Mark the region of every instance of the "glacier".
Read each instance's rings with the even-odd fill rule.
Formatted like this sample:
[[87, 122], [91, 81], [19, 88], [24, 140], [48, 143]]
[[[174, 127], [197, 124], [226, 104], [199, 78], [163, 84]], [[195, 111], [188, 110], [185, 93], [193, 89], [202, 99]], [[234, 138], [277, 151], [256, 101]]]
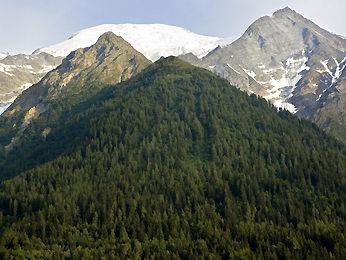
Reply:
[[212, 50], [219, 46], [224, 46], [230, 43], [232, 40], [222, 38], [199, 35], [180, 27], [161, 24], [105, 24], [85, 29], [78, 32], [71, 36], [68, 40], [43, 48], [36, 50], [34, 54], [42, 53], [42, 52], [50, 54], [56, 57], [65, 57], [71, 52], [79, 48], [84, 48], [93, 45], [102, 34], [110, 31], [121, 37], [132, 45], [137, 50], [152, 61], [156, 61], [161, 57], [173, 56], [177, 56], [189, 53], [192, 53], [200, 58], [206, 55]]

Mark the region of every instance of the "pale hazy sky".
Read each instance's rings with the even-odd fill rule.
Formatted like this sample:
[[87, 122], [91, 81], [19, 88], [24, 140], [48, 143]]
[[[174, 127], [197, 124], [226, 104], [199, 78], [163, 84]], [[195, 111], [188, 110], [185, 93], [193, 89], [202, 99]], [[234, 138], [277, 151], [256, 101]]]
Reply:
[[322, 27], [334, 33], [346, 36], [346, 24], [345, 20], [346, 0], [120, 0], [0, 0], [0, 51], [8, 51], [12, 53], [24, 52], [29, 53], [38, 48], [59, 42], [66, 39], [73, 33], [81, 29], [105, 23], [162, 23], [181, 26], [200, 34], [215, 36], [236, 38], [240, 36], [252, 22], [261, 16], [269, 15], [278, 9], [288, 6], [310, 19]]

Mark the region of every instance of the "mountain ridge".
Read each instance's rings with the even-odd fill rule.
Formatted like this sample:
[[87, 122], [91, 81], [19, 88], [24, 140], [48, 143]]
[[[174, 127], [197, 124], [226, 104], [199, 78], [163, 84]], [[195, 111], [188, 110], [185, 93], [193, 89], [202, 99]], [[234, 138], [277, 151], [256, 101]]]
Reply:
[[12, 149], [20, 140], [22, 134], [34, 119], [38, 118], [43, 113], [50, 113], [53, 118], [59, 115], [61, 101], [70, 106], [75, 105], [97, 92], [99, 89], [109, 85], [114, 85], [129, 78], [138, 73], [152, 63], [148, 60], [121, 37], [109, 32], [102, 35], [93, 46], [82, 49], [78, 49], [69, 54], [56, 69], [50, 72], [39, 82], [23, 92], [3, 114], [0, 119], [0, 123], [7, 137], [2, 141], [2, 145], [8, 150]]
[[223, 38], [200, 35], [194, 33], [189, 30], [176, 26], [161, 24], [134, 24], [129, 23], [125, 24], [104, 24], [82, 30], [69, 37], [68, 40], [51, 46], [38, 49], [32, 53], [37, 54], [43, 52], [48, 53], [54, 56], [65, 56], [72, 51], [78, 48], [90, 46], [96, 42], [96, 38], [108, 31], [111, 31], [115, 34], [121, 36], [149, 59], [155, 61], [162, 56], [179, 55], [192, 52], [201, 57], [207, 54], [212, 49], [219, 45], [228, 43], [228, 40]]
[[[342, 140], [346, 140], [345, 132], [346, 128], [346, 99], [344, 79], [346, 60], [346, 40], [321, 28], [292, 9], [286, 7], [275, 12], [270, 16], [264, 16], [253, 22], [240, 38], [232, 42], [220, 38], [200, 36], [178, 27], [156, 24], [143, 25], [139, 24], [102, 25], [86, 29], [74, 34], [67, 41], [45, 48], [37, 50], [33, 56], [43, 54], [44, 50], [53, 54], [62, 51], [64, 55], [71, 50], [81, 46], [87, 46], [96, 39], [97, 35], [107, 30], [111, 30], [121, 33], [137, 49], [152, 60], [157, 60], [160, 56], [178, 55], [192, 64], [208, 69], [229, 80], [231, 84], [251, 93], [262, 96], [278, 107], [284, 108], [297, 115], [313, 121], [330, 133]], [[7, 89], [3, 95], [0, 88], [0, 112], [6, 109], [15, 96], [31, 84], [25, 83], [9, 94]], [[2, 75], [9, 78], [11, 71], [6, 69], [7, 64], [2, 74], [0, 65], [0, 83]]]
[[[346, 125], [338, 120], [336, 116], [326, 114], [325, 124], [314, 119], [320, 112], [319, 108], [323, 107], [331, 90], [342, 100], [346, 100], [342, 86], [337, 92], [334, 87], [343, 77], [346, 60], [346, 41], [340, 37], [330, 33], [291, 9], [285, 8], [275, 12], [272, 16], [264, 16], [253, 22], [239, 39], [226, 46], [217, 48], [201, 59], [197, 59], [190, 55], [180, 56], [193, 64], [210, 70], [225, 78], [243, 90], [262, 96], [277, 106], [288, 110], [302, 117], [307, 118], [317, 123], [326, 130], [335, 135], [341, 140], [346, 141], [337, 131], [335, 126], [330, 128], [325, 126], [329, 118], [346, 130]], [[335, 113], [346, 111], [346, 101], [341, 101], [338, 106], [333, 105]]]

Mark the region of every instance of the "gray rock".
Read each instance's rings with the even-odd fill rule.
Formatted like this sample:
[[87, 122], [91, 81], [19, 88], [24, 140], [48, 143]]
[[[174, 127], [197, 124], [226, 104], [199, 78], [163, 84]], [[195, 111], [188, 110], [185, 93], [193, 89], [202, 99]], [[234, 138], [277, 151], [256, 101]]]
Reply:
[[[264, 16], [253, 23], [240, 38], [229, 45], [215, 49], [202, 59], [198, 60], [185, 56], [180, 57], [193, 64], [210, 70], [225, 78], [232, 84], [248, 92], [262, 96], [278, 107], [282, 107], [302, 117], [312, 120], [331, 133], [335, 134], [335, 127], [340, 128], [346, 133], [345, 114], [346, 109], [345, 102], [346, 40], [323, 29], [294, 11], [287, 7], [276, 12], [271, 16]], [[346, 142], [346, 135], [343, 139], [340, 134], [335, 135]]]
[[21, 54], [12, 56], [10, 55], [0, 60], [0, 107], [5, 107], [9, 104], [12, 103], [15, 98], [26, 89], [32, 85], [36, 83], [45, 75], [50, 71], [56, 67], [61, 63], [62, 58], [52, 56], [44, 53], [41, 53], [36, 55], [27, 55]]

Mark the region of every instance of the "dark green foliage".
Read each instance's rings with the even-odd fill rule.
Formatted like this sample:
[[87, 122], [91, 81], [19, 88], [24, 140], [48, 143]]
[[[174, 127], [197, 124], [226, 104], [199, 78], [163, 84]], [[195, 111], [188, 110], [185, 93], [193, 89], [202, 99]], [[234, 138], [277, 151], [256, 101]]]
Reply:
[[[190, 66], [174, 58], [161, 60], [130, 80], [112, 88], [107, 88], [86, 102], [57, 115], [52, 123], [53, 113], [34, 122], [25, 135], [26, 141], [11, 154], [4, 158], [3, 168], [7, 175], [17, 175], [25, 169], [33, 168], [14, 178], [3, 182], [0, 191], [0, 216], [1, 238], [0, 254], [4, 257], [98, 259], [102, 256], [109, 258], [173, 258], [272, 259], [341, 258], [346, 255], [345, 220], [345, 183], [346, 161], [345, 148], [327, 136], [312, 124], [298, 119], [285, 111], [277, 112], [262, 99], [245, 94], [207, 71]], [[48, 121], [52, 130], [45, 139], [40, 135]]]

